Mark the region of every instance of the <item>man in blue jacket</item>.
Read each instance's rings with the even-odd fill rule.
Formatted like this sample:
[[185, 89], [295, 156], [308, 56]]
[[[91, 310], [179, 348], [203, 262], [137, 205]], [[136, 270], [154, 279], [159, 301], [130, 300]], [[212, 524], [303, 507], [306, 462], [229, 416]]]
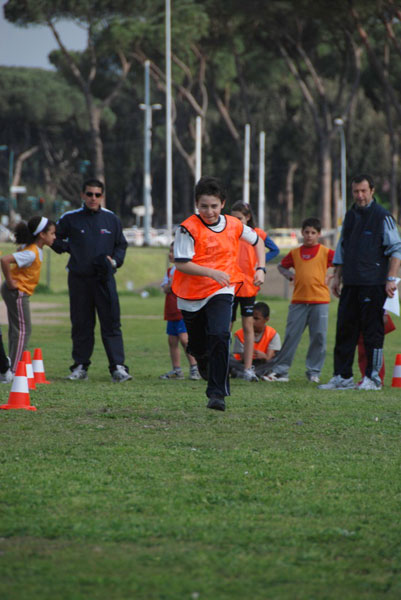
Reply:
[[87, 372], [94, 346], [94, 331], [97, 311], [100, 323], [102, 340], [109, 362], [109, 368], [113, 381], [122, 382], [132, 379], [125, 364], [125, 359], [120, 319], [120, 309], [114, 274], [117, 268], [123, 264], [127, 246], [127, 242], [123, 234], [120, 220], [114, 213], [101, 206], [104, 195], [104, 183], [95, 179], [90, 179], [84, 182], [81, 194], [83, 204], [81, 208], [67, 212], [57, 222], [56, 239], [52, 247], [57, 253], [69, 252], [70, 256], [67, 267], [70, 304], [70, 315], [72, 326], [72, 356], [74, 363], [70, 368], [69, 380], [87, 380]]
[[401, 257], [401, 241], [395, 220], [388, 211], [378, 204], [374, 197], [374, 185], [372, 177], [368, 174], [359, 174], [352, 179], [352, 193], [355, 204], [347, 211], [333, 261], [335, 268], [332, 289], [335, 296], [340, 298], [338, 309], [336, 339], [334, 354], [334, 375], [328, 383], [321, 385], [319, 389], [355, 389], [352, 371], [355, 349], [360, 335], [362, 332], [367, 360], [366, 374], [357, 389], [364, 391], [369, 390], [380, 390], [382, 386], [379, 374], [383, 361], [383, 345], [384, 335], [383, 306], [387, 297], [393, 297], [396, 291]]

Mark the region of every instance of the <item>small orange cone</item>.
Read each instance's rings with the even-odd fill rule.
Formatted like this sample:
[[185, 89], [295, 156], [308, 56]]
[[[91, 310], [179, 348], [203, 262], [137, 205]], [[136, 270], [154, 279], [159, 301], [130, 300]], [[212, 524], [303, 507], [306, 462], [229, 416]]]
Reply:
[[21, 360], [18, 364], [14, 377], [11, 390], [9, 395], [8, 404], [0, 406], [0, 409], [22, 409], [36, 411], [36, 407], [30, 405], [30, 400], [25, 363]]
[[32, 361], [34, 380], [36, 384], [51, 384], [46, 379], [41, 349], [37, 347], [34, 351], [33, 361]]
[[36, 388], [33, 371], [30, 351], [26, 350], [25, 352], [24, 350], [21, 361], [25, 362], [28, 385], [29, 390], [36, 390]]
[[396, 356], [394, 369], [393, 374], [392, 383], [392, 387], [401, 388], [401, 354], [397, 354]]

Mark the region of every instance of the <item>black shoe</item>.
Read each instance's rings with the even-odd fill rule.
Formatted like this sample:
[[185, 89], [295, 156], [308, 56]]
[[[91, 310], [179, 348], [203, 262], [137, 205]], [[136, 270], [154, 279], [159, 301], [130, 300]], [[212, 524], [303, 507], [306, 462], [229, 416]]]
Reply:
[[200, 357], [202, 358], [197, 357], [197, 361], [198, 369], [199, 373], [204, 380], [208, 381], [208, 370], [209, 362], [207, 357]]
[[207, 407], [208, 408], [221, 411], [225, 411], [225, 402], [223, 397], [218, 396], [214, 396], [212, 395], [209, 400]]

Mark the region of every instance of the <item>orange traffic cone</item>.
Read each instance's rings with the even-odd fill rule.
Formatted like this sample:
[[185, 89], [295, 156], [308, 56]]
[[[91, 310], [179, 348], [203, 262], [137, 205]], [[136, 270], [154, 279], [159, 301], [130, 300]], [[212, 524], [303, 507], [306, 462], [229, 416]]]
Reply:
[[25, 362], [28, 385], [29, 390], [36, 390], [36, 388], [33, 371], [30, 351], [26, 350], [25, 352], [24, 350], [21, 361]]
[[392, 383], [392, 387], [396, 387], [401, 388], [401, 354], [397, 354], [396, 356], [394, 369], [393, 374]]
[[36, 407], [30, 405], [30, 400], [25, 363], [21, 360], [18, 364], [14, 377], [11, 390], [9, 395], [8, 404], [0, 406], [0, 409], [22, 409], [36, 411]]
[[51, 384], [46, 379], [41, 349], [37, 347], [34, 351], [34, 355], [32, 363], [33, 369], [34, 380], [36, 384]]

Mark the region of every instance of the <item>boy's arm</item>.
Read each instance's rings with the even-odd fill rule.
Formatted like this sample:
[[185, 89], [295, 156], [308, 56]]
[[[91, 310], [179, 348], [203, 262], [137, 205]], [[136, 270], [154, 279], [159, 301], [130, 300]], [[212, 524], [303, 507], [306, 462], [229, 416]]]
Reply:
[[175, 261], [175, 265], [177, 270], [189, 275], [195, 275], [200, 276], [209, 277], [213, 279], [223, 287], [230, 286], [230, 275], [222, 271], [202, 266], [190, 261], [182, 262], [184, 261]]
[[260, 286], [264, 283], [265, 277], [265, 268], [266, 264], [265, 255], [265, 247], [263, 239], [259, 237], [255, 248], [256, 250], [258, 262], [258, 266], [255, 273], [254, 280], [254, 285]]
[[18, 289], [15, 282], [12, 278], [12, 273], [10, 267], [11, 263], [16, 263], [15, 257], [11, 254], [1, 257], [1, 266], [6, 282], [8, 288], [12, 290]]
[[285, 278], [291, 282], [295, 281], [294, 280], [294, 272], [289, 269], [284, 268], [281, 264], [277, 266], [278, 271], [279, 269], [280, 274], [284, 276]]

